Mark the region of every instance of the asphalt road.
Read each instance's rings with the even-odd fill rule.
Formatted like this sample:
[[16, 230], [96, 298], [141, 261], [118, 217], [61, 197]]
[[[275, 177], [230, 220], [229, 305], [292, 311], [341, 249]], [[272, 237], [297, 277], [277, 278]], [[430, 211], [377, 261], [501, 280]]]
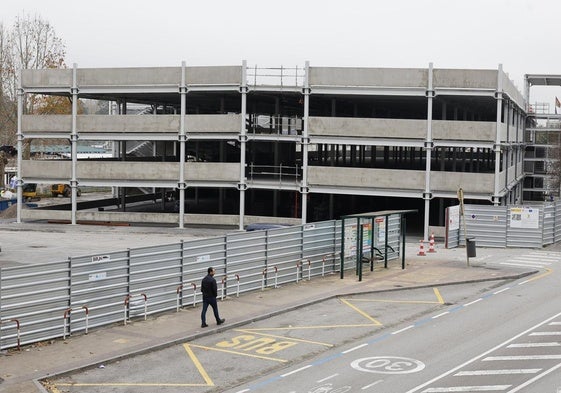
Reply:
[[[552, 299], [559, 298], [558, 275], [554, 266], [561, 258], [561, 254], [538, 251], [529, 252], [509, 262], [541, 268], [542, 274], [529, 280], [517, 282], [498, 281], [398, 291], [334, 299], [220, 334], [207, 336], [162, 350], [111, 363], [94, 369], [78, 371], [47, 382], [66, 392], [102, 393], [109, 392], [146, 392], [155, 387], [164, 392], [276, 392], [297, 393], [392, 392], [523, 391], [555, 392], [561, 384], [554, 371], [561, 366], [561, 346], [554, 336], [540, 335], [530, 336], [535, 340], [559, 344], [547, 346], [522, 346], [529, 343], [526, 335], [543, 332], [543, 326], [536, 326], [551, 317], [553, 322], [560, 322], [560, 326], [544, 324], [552, 331], [561, 331], [561, 316], [554, 317], [560, 310]], [[534, 357], [515, 360], [503, 358], [509, 354]], [[504, 370], [500, 373], [489, 374], [489, 370]], [[540, 384], [545, 390], [531, 390]]]

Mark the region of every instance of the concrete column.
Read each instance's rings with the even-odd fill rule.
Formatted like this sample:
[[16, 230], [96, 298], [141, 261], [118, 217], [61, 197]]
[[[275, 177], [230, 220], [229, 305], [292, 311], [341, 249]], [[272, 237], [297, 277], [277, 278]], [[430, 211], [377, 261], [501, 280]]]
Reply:
[[22, 165], [23, 149], [22, 119], [23, 113], [23, 107], [24, 91], [21, 84], [22, 79], [21, 76], [21, 70], [19, 70], [18, 86], [17, 95], [17, 172], [16, 176], [17, 190], [17, 208], [16, 206], [17, 217], [16, 222], [21, 224], [21, 212], [23, 199], [22, 184], [22, 173], [21, 169]]
[[[497, 89], [495, 94], [496, 100], [496, 108], [497, 112], [496, 117], [496, 131], [494, 151], [495, 151], [495, 165], [494, 186], [493, 205], [498, 206], [500, 202], [499, 192], [500, 180], [499, 178], [500, 174], [500, 159], [501, 155], [500, 138], [500, 134], [502, 113], [503, 91], [503, 77], [502, 64], [499, 64], [498, 70]], [[505, 165], [506, 168], [506, 162]]]
[[309, 113], [309, 97], [310, 93], [309, 80], [309, 61], [305, 61], [305, 72], [303, 93], [304, 95], [304, 115], [303, 124], [302, 147], [302, 180], [300, 188], [301, 198], [301, 221], [303, 225], [307, 222], [307, 204], [308, 188], [307, 177], [309, 145], [308, 123]]
[[247, 83], [247, 60], [242, 60], [242, 70], [240, 91], [241, 95], [241, 125], [239, 138], [240, 146], [240, 179], [238, 187], [240, 193], [239, 216], [239, 230], [243, 230], [244, 226], [245, 204], [245, 191], [247, 187], [245, 179], [246, 153], [247, 133], [246, 129], [247, 95], [248, 90]]
[[433, 147], [432, 134], [432, 125], [433, 103], [434, 92], [433, 87], [433, 63], [429, 63], [428, 74], [428, 85], [426, 94], [427, 96], [427, 133], [425, 142], [426, 156], [425, 181], [425, 188], [423, 196], [425, 206], [424, 217], [424, 241], [428, 240], [429, 234], [430, 201], [431, 199], [430, 176], [431, 166], [431, 156]]
[[71, 221], [72, 225], [76, 225], [77, 199], [77, 180], [76, 176], [77, 168], [77, 141], [78, 137], [77, 132], [77, 122], [78, 100], [77, 71], [77, 64], [74, 62], [72, 74], [73, 78], [71, 91], [72, 99], [72, 125], [70, 142], [71, 140], [71, 179], [70, 183], [71, 189]]
[[186, 184], [185, 177], [186, 143], [187, 139], [186, 134], [186, 98], [187, 93], [186, 78], [186, 62], [182, 60], [181, 69], [181, 84], [179, 88], [180, 100], [180, 118], [179, 141], [179, 157], [180, 155], [179, 164], [180, 165], [178, 186], [179, 194], [179, 207], [178, 211], [179, 217], [179, 228], [184, 229], [185, 201], [185, 196]]

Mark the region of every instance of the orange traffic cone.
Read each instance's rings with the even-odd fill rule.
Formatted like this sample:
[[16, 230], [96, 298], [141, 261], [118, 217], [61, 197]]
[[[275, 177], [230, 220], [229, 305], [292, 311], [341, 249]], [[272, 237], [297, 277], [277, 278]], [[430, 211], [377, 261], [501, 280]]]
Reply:
[[420, 256], [426, 256], [424, 248], [424, 241], [422, 240], [420, 240], [419, 251], [417, 255]]
[[434, 235], [433, 232], [430, 237], [429, 243], [429, 247], [428, 251], [429, 253], [433, 253], [436, 252], [435, 248], [435, 244]]

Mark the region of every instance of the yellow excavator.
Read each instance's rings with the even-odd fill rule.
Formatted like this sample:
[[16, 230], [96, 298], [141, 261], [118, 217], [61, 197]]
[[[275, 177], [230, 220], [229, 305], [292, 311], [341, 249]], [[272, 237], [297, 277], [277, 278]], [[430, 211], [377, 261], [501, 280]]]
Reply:
[[24, 201], [26, 202], [39, 201], [41, 198], [37, 196], [37, 184], [33, 183], [27, 183], [23, 185], [22, 196]]
[[[53, 184], [51, 187], [51, 193], [53, 197], [57, 197], [61, 195], [65, 197], [70, 197], [72, 192], [70, 185], [66, 184]], [[78, 187], [77, 192], [77, 197], [81, 196], [81, 191]]]

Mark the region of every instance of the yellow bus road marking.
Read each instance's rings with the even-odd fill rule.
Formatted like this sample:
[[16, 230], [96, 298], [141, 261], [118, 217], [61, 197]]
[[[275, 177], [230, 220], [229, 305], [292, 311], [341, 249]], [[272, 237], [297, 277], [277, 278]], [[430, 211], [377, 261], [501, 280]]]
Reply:
[[75, 387], [94, 387], [98, 386], [103, 387], [166, 387], [208, 387], [207, 384], [166, 383], [57, 383], [56, 386]]
[[542, 278], [546, 276], [551, 274], [553, 271], [552, 269], [546, 268], [545, 267], [546, 272], [534, 277], [527, 280], [524, 282], [529, 282], [537, 280]]
[[214, 386], [213, 382], [210, 378], [200, 362], [191, 349], [189, 344], [183, 344], [183, 346], [187, 352], [189, 356], [208, 386]]
[[304, 326], [292, 326], [272, 328], [263, 328], [251, 329], [253, 333], [260, 331], [275, 331], [294, 330], [317, 329], [340, 328], [363, 327], [368, 327], [381, 326], [381, 323], [372, 323], [370, 324], [360, 324], [338, 325], [326, 325]]
[[333, 347], [334, 345], [332, 344], [313, 341], [283, 336], [263, 333], [254, 332], [254, 329], [235, 329], [234, 331], [246, 333], [250, 333], [258, 335], [266, 336], [271, 337], [285, 339], [289, 341], [292, 341], [306, 343], [320, 345], [329, 347]]
[[435, 294], [437, 298], [439, 303], [442, 304], [444, 304], [444, 301], [438, 289], [439, 288], [434, 287], [433, 289]]
[[412, 304], [441, 304], [440, 302], [430, 301], [426, 301], [404, 300], [395, 300], [373, 299], [351, 299], [353, 303], [354, 302], [365, 302], [386, 303], [391, 303]]
[[341, 301], [362, 315], [366, 318], [374, 323], [375, 325], [379, 326], [383, 325], [381, 323], [372, 317], [368, 314], [344, 299], [340, 299]]
[[198, 348], [202, 349], [215, 351], [228, 353], [232, 354], [245, 356], [267, 360], [275, 361], [278, 362], [285, 363], [288, 361], [287, 360], [269, 357], [239, 352], [222, 349], [191, 344], [189, 345], [192, 347]]

